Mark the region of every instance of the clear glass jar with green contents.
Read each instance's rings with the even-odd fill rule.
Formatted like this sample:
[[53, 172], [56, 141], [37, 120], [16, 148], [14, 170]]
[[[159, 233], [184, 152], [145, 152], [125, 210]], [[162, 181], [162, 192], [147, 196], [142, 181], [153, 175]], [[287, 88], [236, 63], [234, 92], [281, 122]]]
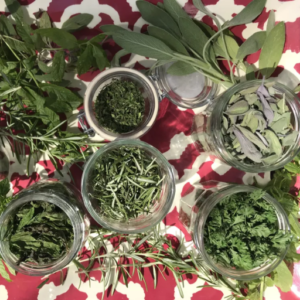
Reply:
[[72, 261], [83, 246], [89, 234], [90, 220], [83, 205], [80, 192], [75, 187], [68, 183], [58, 181], [54, 179], [42, 180], [17, 194], [0, 217], [1, 229], [0, 252], [2, 257], [7, 264], [18, 272], [32, 276], [42, 276], [50, 274], [64, 268]]
[[281, 168], [295, 157], [299, 149], [300, 137], [300, 100], [288, 87], [276, 82], [270, 81], [254, 80], [237, 84], [213, 100], [208, 106], [205, 112], [195, 115], [191, 131], [192, 138], [198, 150], [207, 152], [217, 157], [229, 165], [243, 171], [255, 173], [272, 171]]
[[[238, 243], [238, 247], [244, 247], [243, 252], [249, 259], [258, 260], [251, 256], [256, 246], [253, 243], [252, 236], [246, 232], [243, 234], [244, 227], [238, 228], [238, 234], [230, 232], [233, 225], [238, 226], [240, 216], [237, 214], [229, 225], [226, 223], [225, 218], [230, 218], [228, 211], [220, 212], [221, 219], [217, 220], [219, 216], [216, 212], [222, 211], [218, 206], [224, 201], [228, 201], [228, 197], [236, 196], [241, 198], [236, 200], [241, 204], [243, 214], [252, 210], [247, 205], [243, 206], [241, 195], [247, 193], [247, 195], [261, 190], [256, 187], [222, 183], [214, 181], [210, 181], [198, 186], [190, 193], [181, 199], [179, 217], [180, 220], [192, 236], [194, 243], [199, 254], [205, 263], [210, 269], [227, 277], [242, 280], [253, 280], [266, 275], [273, 271], [280, 263], [284, 258], [287, 252], [291, 238], [289, 221], [285, 212], [280, 203], [268, 194], [264, 194], [260, 200], [272, 211], [274, 219], [273, 220], [276, 229], [272, 233], [272, 238], [276, 239], [278, 234], [284, 236], [287, 240], [283, 247], [276, 249], [276, 254], [272, 253], [272, 258], [265, 256], [265, 260], [261, 262], [253, 268], [245, 268], [235, 265], [235, 259], [242, 257], [235, 243]], [[244, 217], [242, 224], [252, 232], [251, 225], [256, 230], [257, 223], [253, 221], [257, 217], [254, 213], [252, 216]], [[221, 222], [220, 227], [215, 237], [215, 232], [210, 228], [211, 224], [215, 225], [216, 220]], [[262, 235], [255, 240], [263, 244], [267, 238]], [[214, 249], [212, 254], [211, 239], [213, 239], [212, 244], [218, 245], [218, 250]], [[235, 214], [235, 210], [231, 210], [230, 214]], [[221, 234], [219, 241], [217, 235]], [[216, 257], [221, 258], [216, 261]], [[227, 207], [231, 207], [226, 203]]]

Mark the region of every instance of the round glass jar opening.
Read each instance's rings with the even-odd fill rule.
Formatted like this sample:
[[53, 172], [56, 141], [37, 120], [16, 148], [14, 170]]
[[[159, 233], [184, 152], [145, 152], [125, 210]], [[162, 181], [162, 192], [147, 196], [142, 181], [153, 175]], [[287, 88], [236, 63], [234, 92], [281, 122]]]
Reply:
[[[206, 147], [210, 148], [214, 154], [230, 165], [245, 172], [251, 172], [255, 173], [272, 171], [281, 168], [295, 157], [299, 151], [300, 139], [300, 100], [288, 87], [276, 82], [273, 86], [274, 90], [280, 93], [284, 93], [285, 95], [286, 105], [288, 106], [291, 113], [291, 122], [294, 130], [298, 132], [295, 142], [290, 146], [284, 147], [282, 156], [274, 163], [265, 166], [263, 163], [257, 163], [249, 164], [238, 160], [226, 147], [224, 138], [222, 134], [222, 119], [223, 113], [226, 109], [229, 101], [233, 95], [238, 93], [245, 89], [256, 87], [258, 88], [262, 83], [262, 80], [254, 80], [237, 84], [228, 90], [214, 101], [212, 105], [209, 109], [209, 113], [208, 118], [204, 118], [204, 122], [208, 123], [201, 126], [207, 131], [204, 135]], [[269, 80], [264, 82], [265, 84], [273, 81]]]
[[178, 76], [172, 75], [167, 72], [172, 63], [168, 63], [155, 69], [154, 73], [156, 77], [156, 80], [160, 90], [176, 105], [183, 108], [190, 108], [192, 109], [202, 107], [209, 103], [215, 96], [219, 90], [219, 86], [208, 78], [199, 72], [192, 73], [187, 75]]
[[[110, 230], [126, 234], [133, 233], [143, 232], [154, 226], [164, 218], [172, 206], [175, 194], [175, 183], [173, 169], [166, 159], [157, 149], [146, 143], [136, 140], [118, 140], [110, 143], [99, 149], [90, 159], [85, 166], [81, 184], [84, 203], [87, 209], [96, 222], [102, 226]], [[142, 214], [135, 218], [124, 221], [112, 219], [101, 214], [101, 209], [97, 200], [93, 196], [93, 188], [92, 181], [95, 162], [112, 150], [120, 148], [120, 147], [125, 146], [142, 149], [150, 158], [156, 158], [155, 162], [159, 165], [161, 175], [164, 178], [161, 184], [161, 191], [157, 201], [153, 205], [150, 214]]]
[[[235, 194], [243, 192], [251, 193], [257, 189], [256, 187], [250, 186], [232, 185], [214, 193], [201, 203], [193, 227], [193, 236], [196, 247], [199, 250], [200, 254], [207, 265], [213, 270], [227, 277], [242, 280], [253, 280], [266, 275], [273, 271], [280, 263], [284, 258], [287, 252], [289, 245], [283, 250], [281, 250], [277, 258], [272, 261], [266, 263], [261, 266], [251, 270], [241, 270], [234, 268], [230, 268], [214, 261], [206, 251], [205, 249], [204, 236], [204, 230], [208, 216], [216, 205], [226, 197]], [[278, 222], [278, 229], [286, 232], [290, 232], [290, 227], [287, 215], [281, 205], [272, 197], [268, 193], [262, 198], [266, 201], [274, 208]]]
[[[153, 84], [145, 75], [138, 71], [127, 68], [119, 67], [106, 70], [101, 73], [92, 80], [87, 89], [84, 100], [84, 109], [87, 121], [91, 127], [99, 135], [108, 140], [112, 141], [118, 138], [135, 139], [140, 137], [146, 133], [152, 126], [158, 114], [159, 100], [157, 92]], [[114, 133], [103, 127], [99, 122], [96, 116], [95, 109], [95, 103], [99, 94], [103, 88], [112, 82], [113, 80], [130, 81], [134, 83], [138, 86], [143, 96], [145, 103], [145, 107], [144, 116], [140, 124], [132, 131], [125, 133]]]
[[[57, 181], [47, 180], [43, 180], [22, 191], [15, 196], [13, 201], [9, 203], [6, 209], [0, 217], [1, 226], [0, 231], [1, 240], [0, 241], [0, 253], [6, 263], [18, 272], [26, 275], [35, 276], [44, 276], [58, 271], [62, 269], [72, 262], [72, 261], [83, 246], [89, 234], [90, 221], [81, 202], [79, 191], [74, 187], [68, 183], [62, 183]], [[41, 264], [29, 262], [23, 262], [19, 263], [19, 259], [16, 256], [10, 249], [9, 241], [4, 238], [8, 229], [8, 226], [11, 219], [18, 211], [20, 207], [27, 203], [33, 202], [38, 201], [51, 203], [60, 208], [70, 220], [73, 230], [74, 238], [70, 247], [64, 255], [55, 261], [49, 263]]]

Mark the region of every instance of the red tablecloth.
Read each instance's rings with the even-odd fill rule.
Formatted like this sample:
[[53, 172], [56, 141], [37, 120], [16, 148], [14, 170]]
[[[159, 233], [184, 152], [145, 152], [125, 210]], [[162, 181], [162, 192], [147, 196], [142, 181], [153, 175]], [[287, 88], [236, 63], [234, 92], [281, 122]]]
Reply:
[[[183, 233], [187, 240], [191, 239], [178, 220], [179, 198], [191, 191], [191, 184], [213, 179], [221, 181], [250, 184], [253, 179], [253, 175], [238, 171], [227, 166], [218, 160], [203, 153], [198, 153], [192, 143], [190, 132], [194, 111], [190, 110], [181, 110], [164, 98], [160, 106], [159, 116], [154, 126], [142, 139], [159, 149], [176, 169], [176, 199], [170, 212], [164, 220], [164, 225], [172, 225], [167, 233], [179, 236]], [[34, 19], [33, 13], [40, 9], [46, 10], [57, 27], [61, 26], [63, 22], [73, 15], [80, 13], [91, 13], [94, 17], [88, 28], [76, 33], [77, 37], [90, 38], [100, 32], [99, 26], [105, 24], [120, 24], [131, 30], [138, 31], [145, 28], [146, 23], [141, 17], [134, 0], [19, 0], [28, 12], [28, 18]], [[100, 277], [96, 270], [90, 276], [95, 278], [90, 287], [88, 282], [83, 282], [79, 288], [79, 278], [75, 271], [75, 267], [70, 269], [64, 285], [60, 286], [59, 274], [52, 275], [46, 285], [40, 291], [36, 287], [42, 282], [40, 277], [30, 277], [19, 274], [9, 283], [0, 277], [0, 300], [65, 300], [69, 299], [84, 300], [91, 300], [102, 299], [102, 286], [99, 282]], [[286, 42], [283, 55], [276, 73], [280, 81], [288, 85], [292, 88], [298, 84], [300, 77], [300, 0], [268, 0], [266, 7], [258, 18], [252, 24], [237, 26], [232, 30], [239, 38], [241, 43], [254, 32], [265, 29], [270, 9], [276, 10], [276, 21], [284, 21], [286, 25]], [[159, 275], [157, 288], [153, 289], [153, 279], [151, 273], [146, 269], [145, 276], [148, 286], [148, 293], [136, 275], [129, 280], [129, 288], [127, 289], [121, 279], [114, 295], [109, 299], [148, 300], [181, 299], [172, 275], [168, 276], [166, 281]], [[25, 173], [25, 164], [19, 164], [8, 148], [4, 149], [10, 161], [9, 177], [12, 185], [12, 191], [17, 192], [42, 178], [53, 177], [72, 182], [67, 170], [63, 169], [63, 178], [56, 172], [50, 161], [46, 157], [31, 167], [29, 178]], [[211, 288], [196, 288], [204, 283], [191, 276], [185, 276], [184, 290], [185, 300], [192, 299], [219, 300], [230, 294], [227, 290]], [[203, 0], [210, 10], [228, 20], [252, 0]], [[275, 287], [266, 289], [265, 300], [289, 300], [300, 299], [300, 263], [294, 266], [294, 280], [292, 291], [288, 293], [283, 293]], [[201, 19], [212, 26], [212, 22], [210, 18], [197, 11], [192, 4], [192, 0], [177, 0], [192, 17]], [[85, 74], [79, 78], [67, 78], [72, 81], [72, 86], [79, 88], [79, 93], [84, 94], [85, 86], [98, 72]], [[110, 59], [120, 49], [113, 41], [109, 40], [104, 45]], [[141, 57], [135, 56], [130, 59], [130, 64], [139, 69], [147, 68], [148, 62], [144, 59], [141, 63]], [[73, 165], [71, 171], [78, 187], [80, 188], [81, 170]], [[268, 182], [269, 174], [260, 174], [255, 177], [261, 182]], [[258, 53], [248, 56], [248, 63], [255, 63], [258, 59]], [[0, 3], [0, 11], [7, 11], [3, 0]], [[71, 127], [78, 128], [77, 121], [75, 117]], [[155, 4], [159, 0], [150, 0]]]

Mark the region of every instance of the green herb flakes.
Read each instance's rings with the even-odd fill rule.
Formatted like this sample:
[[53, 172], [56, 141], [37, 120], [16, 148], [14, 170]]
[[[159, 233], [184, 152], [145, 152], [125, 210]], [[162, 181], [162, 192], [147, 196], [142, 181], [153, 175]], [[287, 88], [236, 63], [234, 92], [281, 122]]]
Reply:
[[40, 201], [35, 201], [25, 204], [18, 209], [15, 215], [11, 217], [4, 239], [8, 240], [11, 252], [19, 259], [19, 263], [24, 262], [35, 263], [40, 265], [52, 263], [64, 256], [72, 246], [74, 238], [73, 229], [70, 219], [66, 215], [59, 207], [51, 203]]
[[294, 129], [291, 121], [292, 118], [290, 110], [286, 103], [285, 94], [279, 93], [274, 87], [274, 83], [267, 83], [257, 87], [253, 87], [246, 89], [232, 96], [226, 109], [223, 114], [222, 125], [222, 132], [227, 150], [233, 154], [238, 160], [247, 164], [259, 163], [265, 165], [271, 165], [276, 163], [281, 157], [286, 149], [293, 145], [296, 141], [299, 133]]
[[141, 214], [149, 214], [155, 202], [159, 200], [163, 178], [160, 173], [160, 169], [155, 158], [151, 158], [145, 151], [136, 147], [122, 146], [119, 148], [111, 150], [105, 154], [95, 163], [95, 167], [92, 176], [92, 184], [93, 188], [92, 197], [99, 201], [100, 213], [104, 216], [112, 219], [124, 221], [137, 217]]
[[291, 240], [291, 234], [278, 230], [278, 223], [276, 214], [272, 205], [262, 198], [266, 192], [258, 189], [251, 193], [239, 193], [228, 196], [218, 203], [210, 213], [205, 224], [204, 237], [205, 248], [208, 254], [217, 262], [226, 266], [244, 270], [250, 270], [272, 260], [276, 259], [281, 250], [287, 247]]
[[104, 87], [99, 94], [95, 103], [95, 113], [100, 125], [112, 132], [119, 133], [127, 133], [139, 126], [144, 116], [145, 106], [144, 98], [139, 86], [135, 83], [131, 81], [119, 80], [113, 80], [112, 82]]

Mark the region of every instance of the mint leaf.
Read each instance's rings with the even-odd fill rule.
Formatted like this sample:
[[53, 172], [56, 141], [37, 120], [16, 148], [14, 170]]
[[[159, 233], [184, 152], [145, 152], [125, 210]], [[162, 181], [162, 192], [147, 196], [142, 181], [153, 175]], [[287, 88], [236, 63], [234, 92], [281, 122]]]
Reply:
[[78, 30], [79, 30], [85, 27], [92, 21], [93, 17], [93, 15], [87, 13], [83, 13], [75, 16], [64, 22], [62, 26], [62, 29], [66, 31], [71, 32]]
[[8, 177], [7, 177], [1, 181], [0, 182], [0, 197], [5, 197], [10, 190], [10, 183]]
[[100, 45], [96, 44], [92, 44], [93, 49], [92, 47], [93, 56], [96, 62], [97, 66], [99, 70], [103, 70], [105, 67], [109, 66], [109, 63], [107, 59], [105, 51], [102, 49]]
[[92, 67], [93, 63], [93, 46], [90, 44], [88, 44], [80, 55], [78, 59], [77, 65], [77, 69], [78, 75], [84, 74], [85, 73]]
[[60, 81], [63, 79], [65, 68], [65, 55], [64, 51], [59, 51], [55, 53], [52, 64], [51, 73], [52, 77], [53, 77], [52, 81]]

